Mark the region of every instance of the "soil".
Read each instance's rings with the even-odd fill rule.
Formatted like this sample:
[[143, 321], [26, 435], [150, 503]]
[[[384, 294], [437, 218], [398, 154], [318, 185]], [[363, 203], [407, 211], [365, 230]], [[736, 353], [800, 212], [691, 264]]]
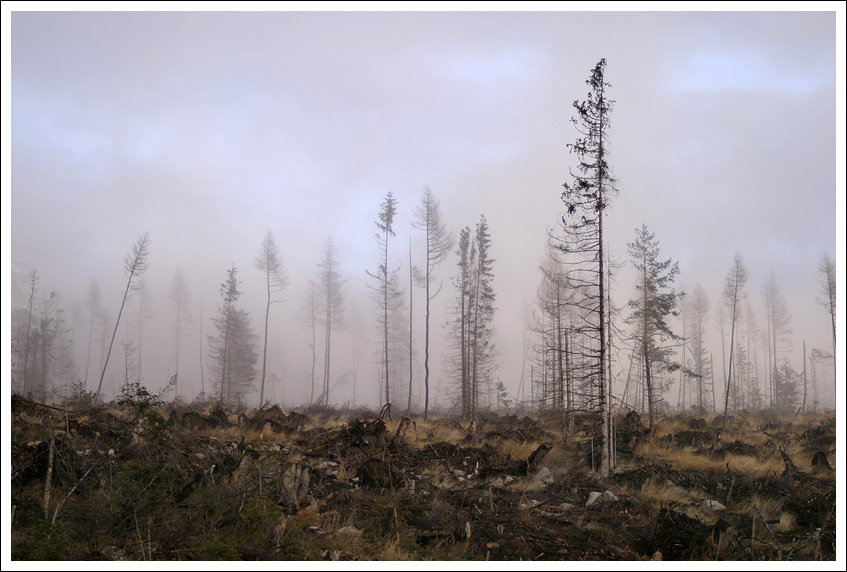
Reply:
[[[568, 429], [560, 416], [487, 415], [473, 424], [450, 418], [415, 419], [364, 410], [347, 412], [318, 408], [232, 411], [216, 403], [206, 407], [166, 405], [144, 410], [89, 404], [72, 408], [37, 403], [15, 396], [12, 403], [12, 555], [15, 560], [292, 560], [835, 560], [835, 414], [818, 412], [793, 416], [738, 414], [724, 426], [705, 414], [663, 417], [650, 433], [635, 412], [617, 417], [617, 458], [612, 476], [600, 479], [595, 466], [599, 419], [585, 414]], [[720, 469], [689, 469], [691, 456]]]

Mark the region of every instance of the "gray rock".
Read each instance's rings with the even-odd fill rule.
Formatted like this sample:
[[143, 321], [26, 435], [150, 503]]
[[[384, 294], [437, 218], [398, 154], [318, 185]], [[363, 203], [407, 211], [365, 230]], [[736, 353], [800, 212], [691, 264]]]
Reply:
[[126, 561], [131, 560], [126, 554], [123, 549], [110, 545], [102, 549], [101, 552], [105, 559], [111, 561]]
[[592, 491], [589, 495], [586, 504], [587, 507], [595, 504], [598, 502], [615, 502], [619, 498], [608, 490], [603, 493], [596, 491]]
[[713, 510], [717, 511], [726, 509], [725, 505], [724, 505], [719, 502], [715, 500], [704, 500], [701, 504], [701, 508], [708, 510]]
[[532, 478], [532, 482], [533, 481], [541, 483], [545, 485], [549, 485], [554, 482], [554, 478], [550, 470], [546, 467], [541, 467], [535, 474]]

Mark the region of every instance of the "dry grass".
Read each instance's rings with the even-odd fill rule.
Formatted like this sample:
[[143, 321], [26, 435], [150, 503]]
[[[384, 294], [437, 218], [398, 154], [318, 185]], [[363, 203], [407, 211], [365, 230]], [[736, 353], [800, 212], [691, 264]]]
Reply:
[[529, 457], [529, 455], [537, 449], [542, 442], [536, 441], [520, 441], [508, 439], [496, 445], [496, 449], [503, 455], [509, 455], [516, 460], [523, 460]]
[[784, 464], [781, 459], [772, 456], [762, 460], [753, 457], [742, 455], [735, 455], [729, 454], [723, 461], [727, 469], [755, 477], [764, 477], [770, 475], [772, 476], [781, 474], [784, 469]]
[[724, 458], [717, 459], [706, 455], [698, 454], [693, 447], [678, 448], [664, 444], [656, 445], [648, 442], [638, 444], [635, 450], [637, 455], [645, 459], [656, 459], [666, 462], [674, 469], [707, 472], [723, 472], [733, 471], [754, 477], [762, 477], [781, 473], [784, 468], [784, 464], [779, 456], [772, 455], [762, 460], [750, 456], [729, 454]]
[[782, 512], [779, 517], [779, 522], [774, 526], [774, 530], [780, 532], [786, 533], [795, 530], [797, 525], [797, 521], [796, 516], [791, 513], [786, 512]]
[[683, 504], [693, 504], [703, 500], [707, 497], [696, 491], [691, 491], [675, 485], [669, 482], [661, 483], [659, 479], [647, 479], [642, 485], [641, 490], [642, 497], [661, 503], [668, 503], [673, 502]]

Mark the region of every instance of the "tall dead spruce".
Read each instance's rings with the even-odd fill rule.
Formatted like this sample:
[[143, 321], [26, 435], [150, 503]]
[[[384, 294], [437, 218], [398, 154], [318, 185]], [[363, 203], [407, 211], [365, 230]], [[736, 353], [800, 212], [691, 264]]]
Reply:
[[138, 285], [134, 281], [146, 270], [150, 242], [149, 235], [146, 231], [136, 242], [132, 247], [125, 259], [125, 272], [127, 276], [127, 282], [111, 339], [101, 373], [100, 379], [95, 394], [95, 399], [99, 398], [111, 351], [120, 321], [121, 316], [130, 292], [138, 288]]
[[575, 290], [572, 300], [578, 318], [575, 328], [574, 351], [585, 357], [575, 374], [596, 398], [594, 407], [602, 413], [602, 448], [600, 456], [600, 473], [603, 478], [609, 476], [611, 455], [610, 422], [611, 413], [608, 378], [608, 334], [603, 225], [603, 216], [609, 201], [617, 192], [607, 159], [608, 133], [613, 101], [606, 98], [606, 89], [612, 86], [603, 79], [607, 60], [601, 59], [593, 69], [586, 83], [590, 87], [586, 101], [572, 103], [578, 114], [571, 120], [577, 132], [576, 140], [567, 146], [570, 152], [576, 155], [578, 162], [576, 170], [570, 169], [571, 181], [563, 183], [562, 198], [567, 210], [562, 219], [564, 232], [558, 245], [565, 255], [563, 262], [568, 280]]

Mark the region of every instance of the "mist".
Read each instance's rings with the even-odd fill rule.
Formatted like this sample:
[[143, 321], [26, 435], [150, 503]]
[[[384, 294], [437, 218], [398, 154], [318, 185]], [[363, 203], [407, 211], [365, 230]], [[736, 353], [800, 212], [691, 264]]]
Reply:
[[[637, 283], [626, 250], [642, 223], [656, 235], [663, 257], [679, 262], [678, 292], [702, 285], [713, 306], [706, 332], [719, 377], [720, 336], [716, 316], [726, 274], [738, 253], [748, 268], [748, 301], [764, 325], [763, 285], [773, 272], [791, 318], [789, 361], [802, 371], [802, 346], [832, 352], [830, 316], [819, 303], [818, 265], [825, 254], [835, 262], [843, 285], [843, 227], [835, 218], [844, 211], [843, 128], [838, 132], [836, 84], [844, 59], [837, 63], [836, 12], [31, 12], [13, 11], [6, 134], [7, 166], [4, 176], [5, 312], [28, 307], [30, 272], [40, 277], [33, 315], [39, 316], [51, 291], [57, 294], [78, 378], [93, 392], [100, 376], [103, 342], [89, 343], [88, 288], [96, 279], [111, 321], [106, 328], [111, 335], [126, 283], [123, 260], [139, 236], [150, 232], [149, 265], [123, 311], [101, 394], [115, 399], [127, 377], [123, 343], [134, 343], [138, 382], [158, 393], [176, 372], [176, 311], [169, 289], [178, 266], [185, 275], [191, 320], [179, 339], [179, 393], [186, 402], [213, 391], [208, 345], [228, 268], [236, 267], [242, 295], [237, 305], [248, 312], [261, 356], [267, 292], [254, 262], [267, 231], [274, 236], [289, 283], [269, 313], [266, 399], [290, 408], [310, 403], [311, 333], [296, 319], [328, 239], [334, 239], [344, 280], [346, 327], [333, 332], [329, 403], [337, 407], [380, 406], [380, 339], [367, 275], [380, 265], [376, 222], [382, 197], [391, 190], [399, 206], [388, 254], [409, 311], [409, 263], [421, 269], [425, 259], [424, 234], [411, 226], [426, 185], [439, 201], [444, 224], [455, 235], [485, 214], [491, 233], [495, 299], [496, 381], [502, 381], [513, 402], [528, 402], [531, 371], [524, 344], [549, 233], [560, 224], [562, 184], [576, 164], [566, 145], [575, 139], [573, 101], [586, 98], [588, 72], [604, 57], [613, 108], [609, 159], [621, 192], [607, 211], [608, 253], [617, 266], [611, 286], [612, 305], [624, 309]], [[453, 252], [434, 272], [430, 325], [430, 407], [449, 412], [455, 401], [455, 373], [449, 368], [447, 328], [455, 298], [456, 256]], [[423, 409], [424, 290], [413, 285], [413, 408]], [[835, 382], [830, 368], [818, 370], [818, 405], [835, 408]], [[323, 326], [317, 328], [317, 380], [322, 375]], [[612, 364], [616, 385], [629, 363]], [[673, 384], [666, 401], [676, 405], [678, 387]], [[258, 383], [247, 404], [258, 406]]]

